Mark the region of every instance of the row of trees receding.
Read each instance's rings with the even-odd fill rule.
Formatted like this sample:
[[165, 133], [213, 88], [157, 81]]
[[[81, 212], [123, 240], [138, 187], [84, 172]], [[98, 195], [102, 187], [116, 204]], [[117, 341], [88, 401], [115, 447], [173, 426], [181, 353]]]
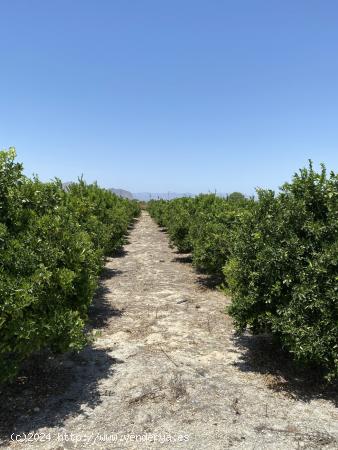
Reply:
[[46, 183], [24, 176], [22, 165], [17, 162], [14, 149], [0, 152], [0, 381], [14, 377], [23, 361], [33, 353], [46, 348], [55, 352], [62, 352], [72, 349], [80, 349], [87, 341], [84, 329], [88, 307], [94, 295], [99, 275], [104, 263], [104, 256], [111, 254], [123, 245], [128, 226], [139, 213], [139, 205], [135, 202], [120, 198], [95, 184], [87, 185], [82, 179], [64, 188], [59, 180]]
[[253, 333], [271, 333], [285, 350], [290, 352], [298, 362], [323, 368], [326, 378], [331, 379], [338, 377], [338, 175], [332, 172], [327, 174], [324, 165], [318, 174], [310, 163], [309, 168], [305, 168], [295, 175], [290, 183], [285, 183], [277, 194], [270, 190], [257, 190], [257, 199], [244, 199], [238, 196], [225, 199], [212, 195], [200, 195], [194, 198], [182, 198], [169, 201], [152, 201], [149, 205], [149, 212], [160, 226], [167, 228], [172, 243], [182, 252], [192, 252], [193, 265], [200, 270], [222, 277], [223, 286], [233, 296], [229, 311], [239, 332], [249, 329]]

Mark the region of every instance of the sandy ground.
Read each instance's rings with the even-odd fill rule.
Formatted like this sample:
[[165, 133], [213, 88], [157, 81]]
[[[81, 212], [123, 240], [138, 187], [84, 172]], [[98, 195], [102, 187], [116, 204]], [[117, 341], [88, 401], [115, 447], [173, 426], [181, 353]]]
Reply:
[[9, 448], [61, 449], [65, 448], [192, 449], [338, 449], [338, 403], [336, 390], [321, 387], [304, 373], [297, 372], [283, 355], [274, 350], [268, 339], [246, 336], [235, 339], [232, 323], [226, 313], [227, 298], [219, 291], [208, 286], [208, 279], [195, 273], [187, 257], [169, 248], [167, 235], [144, 212], [132, 230], [123, 255], [108, 260], [91, 313], [92, 327], [100, 332], [93, 344], [79, 354], [47, 359], [31, 364], [15, 386], [0, 392], [1, 412], [0, 437], [3, 446]]

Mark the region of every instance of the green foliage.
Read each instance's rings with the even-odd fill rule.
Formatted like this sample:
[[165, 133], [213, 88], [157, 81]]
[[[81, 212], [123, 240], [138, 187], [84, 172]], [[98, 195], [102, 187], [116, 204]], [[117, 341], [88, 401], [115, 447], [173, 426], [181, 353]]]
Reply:
[[179, 252], [190, 252], [192, 248], [189, 232], [193, 210], [194, 200], [190, 198], [178, 198], [168, 202], [166, 221], [166, 226], [168, 229], [172, 242], [177, 248]]
[[140, 209], [137, 203], [117, 196], [109, 191], [99, 188], [96, 184], [88, 185], [80, 179], [78, 183], [70, 184], [67, 189], [67, 207], [73, 212], [76, 219], [89, 234], [96, 247], [102, 248], [105, 254], [110, 254], [122, 246], [124, 243], [125, 234], [131, 219], [140, 213]]
[[179, 198], [169, 201], [160, 200], [158, 201], [153, 200], [149, 202], [148, 207], [149, 212], [159, 225], [166, 228], [170, 237], [171, 243], [177, 247], [178, 251], [183, 252], [191, 252], [191, 244], [189, 234], [189, 229], [191, 221], [191, 214], [193, 213], [194, 199], [185, 197], [187, 198]]
[[245, 196], [242, 193], [238, 192], [233, 192], [227, 196], [227, 199], [231, 201], [239, 202], [245, 200]]
[[229, 310], [234, 319], [237, 330], [241, 332], [248, 328], [253, 333], [271, 333], [281, 346], [292, 354], [299, 363], [321, 367], [329, 380], [338, 377], [338, 175], [333, 173], [327, 174], [324, 165], [320, 173], [315, 172], [310, 161], [310, 166], [295, 174], [291, 182], [283, 185], [279, 194], [266, 190], [258, 190], [258, 199], [245, 199], [240, 193], [233, 193], [225, 199], [210, 195], [201, 195], [193, 199], [181, 199], [168, 202], [151, 202], [148, 210], [158, 223], [167, 228], [171, 241], [180, 250], [191, 251], [194, 266], [210, 274], [223, 274], [225, 287], [232, 295], [232, 303]]
[[233, 234], [237, 227], [241, 216], [246, 209], [249, 208], [252, 202], [244, 199], [244, 197], [238, 201], [221, 198], [214, 195], [201, 195], [195, 199], [195, 210], [189, 234], [192, 245], [192, 252], [193, 264], [198, 270], [221, 277], [223, 274], [222, 269], [229, 257], [233, 238]]
[[36, 178], [30, 179], [22, 175], [22, 165], [16, 162], [14, 149], [0, 152], [0, 381], [14, 377], [20, 365], [30, 354], [46, 347], [56, 352], [81, 348], [87, 340], [83, 331], [88, 309], [97, 285], [97, 280], [104, 261], [103, 257], [123, 244], [129, 223], [139, 212], [137, 204], [120, 198], [96, 185], [87, 185], [81, 180], [64, 191], [59, 180], [44, 184]]
[[167, 225], [167, 211], [169, 202], [161, 199], [162, 200], [153, 200], [149, 201], [147, 205], [147, 209], [150, 214], [156, 222], [160, 227], [166, 227]]
[[310, 164], [309, 169], [304, 169], [294, 176], [292, 182], [284, 185], [277, 197], [272, 191], [262, 190], [258, 192], [258, 200], [251, 212], [243, 217], [233, 242], [232, 257], [225, 267], [224, 272], [233, 297], [230, 312], [234, 318], [237, 329], [241, 331], [247, 327], [254, 333], [271, 332], [289, 352], [300, 362], [320, 366], [326, 371], [328, 378], [338, 376], [338, 180], [338, 176], [332, 173], [328, 176], [323, 165], [321, 173], [316, 173]]
[[157, 223], [167, 229], [172, 243], [180, 252], [192, 252], [193, 264], [199, 270], [212, 274], [222, 276], [222, 269], [229, 256], [232, 234], [241, 214], [252, 202], [241, 196], [230, 199], [218, 197], [214, 194], [201, 195], [194, 198], [182, 198], [169, 201], [162, 200], [149, 202], [148, 210]]

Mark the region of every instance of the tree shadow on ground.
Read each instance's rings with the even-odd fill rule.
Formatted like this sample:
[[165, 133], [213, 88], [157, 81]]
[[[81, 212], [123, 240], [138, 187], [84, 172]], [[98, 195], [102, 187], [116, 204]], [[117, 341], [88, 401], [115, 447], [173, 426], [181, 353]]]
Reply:
[[[117, 249], [111, 257], [112, 259], [114, 258], [118, 258], [125, 257], [128, 253], [129, 252], [125, 250], [124, 247], [119, 248], [121, 249]], [[128, 242], [125, 243], [128, 244]]]
[[81, 414], [85, 417], [84, 407], [93, 409], [102, 402], [101, 396], [105, 394], [99, 391], [99, 382], [104, 379], [113, 375], [115, 365], [123, 362], [107, 354], [106, 350], [98, 349], [88, 346], [81, 352], [77, 353], [54, 356], [45, 352], [30, 358], [25, 364], [14, 382], [0, 386], [0, 444], [9, 443], [11, 434], [17, 434], [28, 433], [39, 428], [61, 426], [68, 417]]
[[[218, 288], [224, 281], [221, 275], [211, 275], [202, 270], [193, 267], [194, 271], [197, 275], [195, 283], [199, 286], [205, 289], [213, 289], [211, 290]], [[174, 252], [176, 256], [172, 259], [172, 262], [183, 264], [192, 264], [192, 253], [184, 253], [177, 251]]]
[[175, 262], [183, 264], [191, 264], [192, 262], [192, 258], [191, 254], [179, 254], [179, 256], [174, 257], [172, 260], [172, 262]]
[[105, 281], [119, 275], [123, 273], [122, 271], [111, 268], [106, 266], [102, 271], [101, 276], [97, 290], [93, 299], [92, 303], [89, 308], [88, 315], [88, 319], [87, 330], [104, 328], [111, 319], [113, 317], [121, 317], [125, 311], [115, 308], [109, 300], [109, 296], [110, 290], [105, 286]]
[[216, 289], [222, 284], [223, 280], [221, 276], [214, 275], [210, 275], [206, 274], [196, 271], [198, 275], [195, 282], [198, 285], [203, 288], [212, 290]]
[[139, 221], [140, 220], [140, 216], [136, 217], [134, 217], [130, 222], [127, 227], [128, 231], [131, 231]]
[[[109, 279], [117, 275], [121, 275], [123, 273], [121, 270], [108, 267], [109, 266], [105, 266], [102, 270], [100, 276], [100, 281]], [[103, 283], [99, 283], [99, 287], [98, 290], [99, 290], [102, 284]]]
[[[32, 356], [25, 362], [14, 382], [0, 385], [0, 446], [11, 443], [11, 434], [29, 433], [40, 428], [61, 426], [67, 418], [79, 415], [86, 417], [88, 408], [93, 409], [102, 402], [102, 396], [114, 394], [100, 391], [100, 381], [113, 376], [117, 364], [124, 363], [109, 354], [112, 348], [96, 348], [92, 345], [88, 345], [79, 353], [68, 352], [62, 355], [54, 355], [46, 350]], [[120, 274], [122, 272], [106, 267], [103, 271], [98, 288], [89, 311], [89, 320], [85, 331], [102, 328], [114, 317], [121, 317], [123, 311], [115, 308], [108, 300], [109, 289], [105, 287], [105, 280]]]
[[241, 371], [257, 373], [264, 375], [266, 379], [267, 386], [271, 389], [277, 392], [282, 392], [295, 399], [308, 402], [315, 399], [323, 399], [331, 401], [338, 408], [338, 382], [328, 384], [323, 378], [323, 374], [318, 368], [301, 366], [296, 364], [288, 353], [284, 351], [274, 342], [270, 336], [263, 335], [253, 336], [245, 333], [245, 335], [233, 337], [233, 341], [240, 355], [239, 360], [233, 364]]

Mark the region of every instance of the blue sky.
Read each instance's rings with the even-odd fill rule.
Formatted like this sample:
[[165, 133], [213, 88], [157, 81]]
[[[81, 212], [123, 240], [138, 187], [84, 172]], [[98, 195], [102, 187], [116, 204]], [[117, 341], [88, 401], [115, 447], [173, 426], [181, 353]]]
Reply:
[[256, 186], [277, 188], [311, 157], [317, 166], [321, 161], [336, 172], [338, 165], [338, 2], [331, 0], [265, 0], [202, 1], [198, 0], [71, 0], [0, 0], [0, 7], [0, 148], [15, 146], [27, 174], [36, 173], [44, 180], [57, 176], [68, 182], [82, 173], [88, 181], [96, 180], [103, 186], [124, 188], [132, 191], [189, 192], [213, 191], [230, 192], [236, 190], [251, 194]]

